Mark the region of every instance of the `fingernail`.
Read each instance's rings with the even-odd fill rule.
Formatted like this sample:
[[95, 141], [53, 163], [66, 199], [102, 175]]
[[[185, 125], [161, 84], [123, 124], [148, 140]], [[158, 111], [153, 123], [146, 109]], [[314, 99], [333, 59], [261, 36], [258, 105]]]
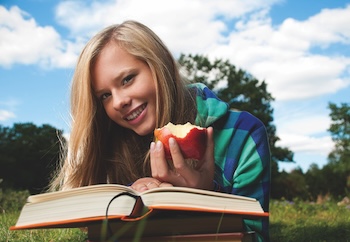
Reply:
[[154, 151], [155, 147], [155, 142], [151, 142], [150, 146], [150, 150], [153, 151]]
[[169, 138], [169, 144], [170, 146], [174, 146], [175, 144], [175, 139], [173, 138]]
[[157, 141], [156, 145], [156, 149], [159, 150], [161, 150], [162, 146], [162, 145], [161, 141]]

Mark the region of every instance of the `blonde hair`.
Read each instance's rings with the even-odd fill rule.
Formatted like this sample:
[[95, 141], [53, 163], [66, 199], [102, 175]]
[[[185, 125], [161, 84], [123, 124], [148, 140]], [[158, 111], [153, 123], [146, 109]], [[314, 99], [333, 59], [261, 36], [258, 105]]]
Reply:
[[119, 25], [113, 25], [104, 29], [91, 39], [80, 54], [72, 81], [71, 92], [71, 106], [72, 126], [68, 146], [63, 153], [62, 166], [58, 171], [51, 184], [51, 190], [64, 189], [102, 183], [114, 183], [127, 184], [141, 177], [150, 176], [149, 155], [149, 145], [154, 135], [142, 137], [130, 130], [121, 127], [108, 118], [99, 100], [93, 95], [91, 70], [102, 49], [110, 42], [114, 42], [132, 55], [148, 64], [154, 78], [157, 96], [156, 101], [156, 127], [162, 127], [170, 121], [174, 123], [184, 123], [188, 121], [193, 122], [196, 114], [195, 103], [193, 96], [186, 87], [186, 83], [180, 75], [177, 64], [170, 52], [161, 40], [151, 29], [140, 23], [133, 21], [127, 21]]

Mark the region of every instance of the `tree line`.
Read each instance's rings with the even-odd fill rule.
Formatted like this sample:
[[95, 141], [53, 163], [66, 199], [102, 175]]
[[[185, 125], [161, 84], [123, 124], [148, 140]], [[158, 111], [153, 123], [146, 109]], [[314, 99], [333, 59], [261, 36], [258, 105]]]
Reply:
[[[191, 82], [202, 82], [215, 91], [219, 98], [229, 103], [231, 109], [245, 110], [255, 115], [265, 124], [268, 133], [271, 152], [271, 197], [276, 199], [283, 198], [291, 200], [297, 197], [306, 200], [315, 200], [318, 195], [331, 195], [335, 197], [348, 195], [350, 191], [350, 104], [344, 103], [337, 105], [329, 102], [330, 117], [332, 121], [329, 131], [335, 144], [334, 150], [328, 156], [329, 163], [320, 169], [316, 164], [311, 165], [308, 171], [303, 173], [301, 169], [297, 169], [290, 172], [279, 172], [278, 166], [279, 162], [293, 162], [293, 152], [287, 147], [280, 147], [275, 144], [279, 139], [276, 134], [276, 127], [273, 122], [273, 109], [271, 104], [274, 100], [273, 96], [267, 90], [267, 85], [265, 81], [260, 81], [242, 69], [238, 69], [227, 60], [213, 60], [201, 55], [181, 55], [178, 60], [183, 74]], [[61, 144], [66, 142], [63, 136], [63, 131], [47, 124], [40, 126], [30, 123], [18, 123], [10, 127], [4, 127], [0, 125], [0, 186], [4, 188], [29, 190], [33, 194], [45, 191], [53, 173], [59, 164]]]

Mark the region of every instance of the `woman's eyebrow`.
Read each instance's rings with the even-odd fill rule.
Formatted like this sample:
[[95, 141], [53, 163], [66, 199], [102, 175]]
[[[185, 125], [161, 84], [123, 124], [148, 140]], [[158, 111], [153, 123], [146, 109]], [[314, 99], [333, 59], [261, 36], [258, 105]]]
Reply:
[[[121, 80], [126, 76], [130, 74], [131, 73], [135, 73], [137, 70], [137, 68], [133, 68], [133, 67], [131, 68], [126, 68], [119, 72], [112, 80], [114, 82]], [[105, 88], [103, 88], [97, 89], [93, 87], [93, 90], [96, 95], [100, 94], [101, 93], [105, 92]]]

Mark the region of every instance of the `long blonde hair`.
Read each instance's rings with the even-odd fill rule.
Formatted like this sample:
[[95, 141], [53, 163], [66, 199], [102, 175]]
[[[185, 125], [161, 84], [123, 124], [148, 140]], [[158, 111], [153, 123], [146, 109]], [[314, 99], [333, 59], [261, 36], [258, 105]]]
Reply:
[[108, 118], [99, 100], [93, 95], [91, 71], [98, 56], [107, 43], [114, 42], [130, 54], [147, 63], [151, 70], [155, 83], [157, 96], [156, 113], [156, 126], [161, 127], [170, 121], [174, 123], [184, 123], [188, 121], [193, 122], [195, 117], [195, 102], [192, 95], [186, 87], [186, 83], [180, 75], [177, 64], [169, 50], [155, 33], [143, 24], [133, 21], [127, 21], [119, 25], [113, 25], [104, 29], [91, 39], [80, 54], [72, 81], [71, 92], [71, 106], [72, 126], [68, 145], [64, 151], [62, 164], [51, 184], [51, 190], [64, 189], [102, 183], [114, 183], [127, 184], [141, 177], [150, 176], [149, 153], [150, 136], [141, 137], [132, 131], [121, 127]]

